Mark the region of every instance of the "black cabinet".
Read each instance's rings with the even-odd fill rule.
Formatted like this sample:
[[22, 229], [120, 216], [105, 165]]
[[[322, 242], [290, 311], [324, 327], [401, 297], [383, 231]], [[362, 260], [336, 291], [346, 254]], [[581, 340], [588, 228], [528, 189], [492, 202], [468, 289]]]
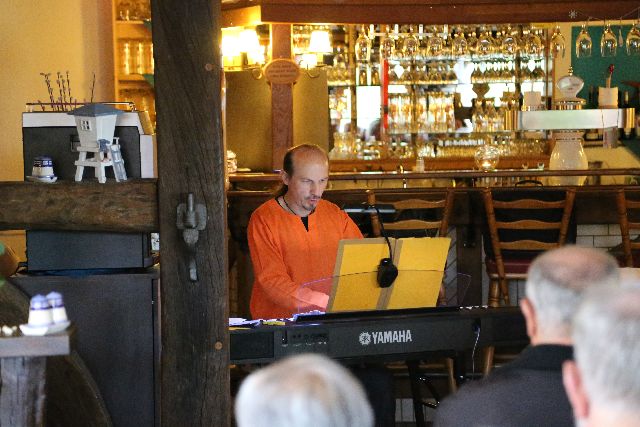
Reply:
[[115, 426], [153, 426], [155, 418], [154, 402], [156, 380], [155, 375], [159, 353], [159, 346], [157, 330], [157, 293], [159, 282], [159, 271], [152, 269], [145, 273], [74, 276], [34, 276], [16, 275], [10, 281], [30, 296], [56, 291], [63, 294], [69, 319], [74, 322], [76, 329], [76, 349], [94, 378]]

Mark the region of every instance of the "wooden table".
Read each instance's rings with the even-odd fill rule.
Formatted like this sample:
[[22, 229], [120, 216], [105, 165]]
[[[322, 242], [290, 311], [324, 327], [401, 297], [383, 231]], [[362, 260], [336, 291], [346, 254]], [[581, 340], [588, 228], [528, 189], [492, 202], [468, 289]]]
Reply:
[[44, 425], [46, 362], [48, 356], [55, 356], [70, 355], [74, 333], [74, 328], [70, 328], [65, 331], [57, 334], [45, 336], [32, 336], [0, 337], [0, 426], [40, 426]]

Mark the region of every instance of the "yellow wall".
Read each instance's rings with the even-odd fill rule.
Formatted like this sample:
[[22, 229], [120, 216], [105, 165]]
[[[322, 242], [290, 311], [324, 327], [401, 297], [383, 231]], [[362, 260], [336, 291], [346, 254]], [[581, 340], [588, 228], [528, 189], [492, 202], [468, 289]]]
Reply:
[[[99, 101], [113, 100], [113, 59], [111, 13], [111, 0], [1, 0], [0, 21], [0, 181], [23, 181], [21, 117], [26, 102], [48, 101], [49, 97], [41, 72], [51, 72], [55, 92], [57, 92], [55, 73], [69, 71], [73, 97], [90, 98], [93, 72], [97, 73], [94, 100]], [[0, 238], [24, 257], [23, 232], [0, 232]]]

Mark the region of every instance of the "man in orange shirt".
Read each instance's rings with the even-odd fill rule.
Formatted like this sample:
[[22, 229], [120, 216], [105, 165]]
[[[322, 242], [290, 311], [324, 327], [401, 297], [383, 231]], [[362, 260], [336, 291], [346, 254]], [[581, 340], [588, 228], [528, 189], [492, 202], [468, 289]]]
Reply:
[[252, 292], [250, 307], [253, 318], [290, 318], [294, 313], [312, 310], [324, 310], [328, 302], [328, 295], [304, 284], [329, 278], [333, 275], [339, 240], [363, 237], [361, 232], [349, 216], [336, 205], [321, 198], [328, 182], [329, 170], [327, 154], [317, 145], [304, 144], [292, 148], [285, 154], [281, 176], [283, 186], [274, 199], [267, 201], [254, 211], [248, 224], [248, 238], [255, 279]]
[[[363, 238], [361, 232], [348, 215], [334, 204], [321, 199], [328, 182], [329, 170], [327, 154], [316, 145], [304, 144], [291, 148], [285, 155], [281, 175], [283, 186], [274, 199], [269, 200], [255, 210], [250, 219], [248, 229], [248, 238], [255, 278], [250, 305], [252, 318], [285, 318], [297, 313], [316, 309], [324, 311], [328, 302], [328, 294], [306, 284], [314, 282], [329, 282], [334, 270], [339, 241], [343, 239]], [[363, 369], [351, 368], [353, 372], [362, 382], [374, 409], [377, 426], [394, 426], [395, 404], [393, 392], [393, 379], [390, 373], [382, 368], [369, 366]]]

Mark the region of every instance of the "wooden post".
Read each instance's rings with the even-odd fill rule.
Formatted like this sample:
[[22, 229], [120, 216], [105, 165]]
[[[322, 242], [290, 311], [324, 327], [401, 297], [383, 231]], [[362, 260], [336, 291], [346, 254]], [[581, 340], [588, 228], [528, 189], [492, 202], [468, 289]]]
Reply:
[[[272, 163], [273, 169], [281, 169], [284, 155], [288, 148], [293, 147], [293, 88], [291, 84], [271, 84], [272, 104]], [[286, 24], [274, 24], [271, 26], [272, 38], [272, 59], [277, 59], [281, 58], [290, 59], [292, 56], [292, 25]]]
[[[162, 426], [193, 425], [228, 425], [230, 421], [230, 397], [228, 355], [228, 311], [226, 233], [226, 207], [224, 187], [225, 154], [221, 134], [221, 109], [220, 2], [207, 0], [152, 0], [153, 34], [157, 120], [159, 226], [161, 235], [160, 334], [161, 347], [159, 421]], [[204, 204], [207, 210], [206, 230], [200, 231], [194, 252], [190, 252], [184, 241], [182, 231], [176, 230], [176, 210], [179, 203], [186, 203], [189, 192], [193, 194], [194, 204]], [[190, 281], [189, 265], [192, 256], [197, 267], [197, 281]]]

